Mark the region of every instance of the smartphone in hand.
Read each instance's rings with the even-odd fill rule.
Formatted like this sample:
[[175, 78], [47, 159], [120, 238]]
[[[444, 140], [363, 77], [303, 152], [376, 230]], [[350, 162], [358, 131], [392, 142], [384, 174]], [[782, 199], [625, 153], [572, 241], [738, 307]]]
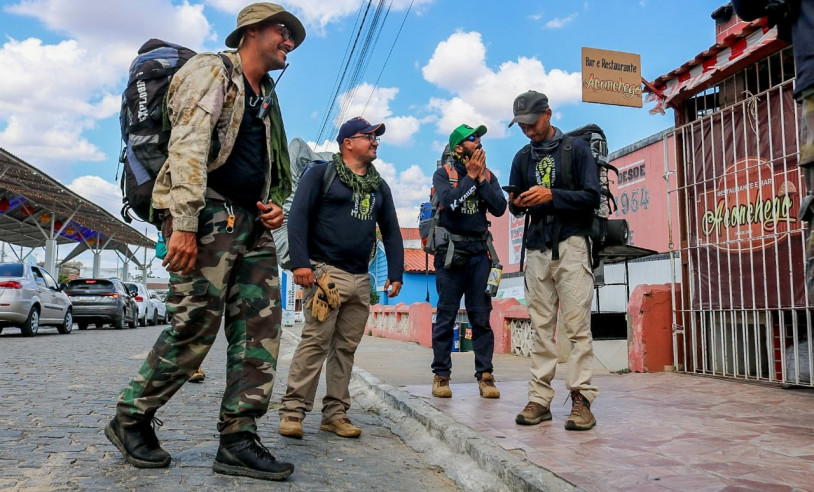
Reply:
[[507, 186], [502, 186], [502, 189], [508, 193], [512, 193], [516, 196], [520, 193], [522, 192], [521, 188], [517, 186], [509, 185], [505, 185]]

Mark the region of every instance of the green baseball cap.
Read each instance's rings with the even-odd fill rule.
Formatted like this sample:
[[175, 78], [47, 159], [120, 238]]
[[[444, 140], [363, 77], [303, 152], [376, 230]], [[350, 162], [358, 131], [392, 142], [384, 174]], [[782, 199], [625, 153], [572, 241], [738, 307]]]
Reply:
[[465, 124], [463, 124], [458, 127], [450, 134], [449, 141], [450, 150], [454, 151], [455, 146], [459, 144], [470, 135], [475, 134], [479, 137], [481, 137], [487, 133], [487, 128], [483, 125], [478, 126], [477, 128], [473, 128]]

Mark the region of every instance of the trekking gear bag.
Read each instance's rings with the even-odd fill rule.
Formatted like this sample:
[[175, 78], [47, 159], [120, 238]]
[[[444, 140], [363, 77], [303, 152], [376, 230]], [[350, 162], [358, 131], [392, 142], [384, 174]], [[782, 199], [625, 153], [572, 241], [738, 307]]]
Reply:
[[[167, 108], [167, 92], [173, 76], [196, 52], [180, 45], [153, 38], [142, 45], [130, 66], [127, 85], [123, 93], [119, 118], [124, 146], [120, 159], [124, 167], [120, 183], [123, 199], [122, 216], [126, 223], [131, 223], [135, 215], [138, 219], [155, 224], [160, 223], [160, 218], [151, 216], [151, 199], [156, 177], [168, 156], [167, 149], [171, 131]], [[219, 54], [231, 78], [232, 63], [225, 55]]]
[[[594, 211], [590, 228], [584, 232], [591, 240], [590, 252], [592, 268], [597, 268], [600, 263], [599, 255], [604, 248], [627, 244], [629, 235], [628, 225], [626, 219], [610, 219], [611, 214], [615, 212], [617, 208], [615, 199], [610, 191], [609, 171], [618, 174], [618, 169], [609, 163], [607, 140], [603, 130], [597, 124], [588, 124], [564, 134], [561, 146], [563, 146], [559, 171], [565, 188], [571, 190], [575, 189], [572, 161], [573, 139], [580, 139], [588, 143], [595, 164], [599, 182], [600, 204]], [[552, 246], [552, 258], [559, 258], [558, 247], [561, 224], [555, 217]], [[521, 255], [521, 271], [525, 248], [525, 238], [529, 223], [527, 215], [524, 230], [524, 237]], [[529, 166], [532, 162], [530, 157], [524, 160], [525, 166]], [[527, 176], [527, 167], [523, 172], [523, 177]]]
[[[279, 265], [286, 270], [290, 270], [290, 250], [287, 230], [289, 213], [301, 178], [305, 172], [319, 164], [327, 164], [322, 183], [322, 195], [325, 195], [336, 177], [336, 169], [331, 160], [332, 152], [315, 152], [302, 138], [294, 138], [289, 144], [289, 152], [291, 165], [292, 183], [292, 192], [283, 204], [284, 219], [282, 227], [272, 231], [272, 236], [275, 243]], [[309, 225], [303, 224], [304, 228]]]

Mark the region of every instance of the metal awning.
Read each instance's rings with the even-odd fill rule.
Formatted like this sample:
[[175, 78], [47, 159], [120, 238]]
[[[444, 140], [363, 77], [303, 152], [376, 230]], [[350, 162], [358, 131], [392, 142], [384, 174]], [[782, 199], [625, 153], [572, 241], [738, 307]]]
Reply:
[[678, 68], [658, 77], [651, 82], [646, 82], [647, 102], [656, 102], [655, 106], [649, 110], [650, 114], [663, 113], [668, 106], [675, 107], [682, 100], [694, 95], [719, 81], [724, 77], [741, 69], [744, 65], [752, 63], [770, 51], [775, 50], [776, 43], [785, 43], [777, 39], [777, 28], [767, 28], [765, 17], [744, 25], [742, 31], [727, 37], [720, 42], [715, 44]]
[[81, 197], [41, 171], [0, 147], [0, 241], [29, 248], [44, 247], [50, 239], [58, 244], [81, 243], [94, 250], [102, 248], [123, 251], [130, 245], [154, 248], [155, 242], [115, 217], [99, 206]]

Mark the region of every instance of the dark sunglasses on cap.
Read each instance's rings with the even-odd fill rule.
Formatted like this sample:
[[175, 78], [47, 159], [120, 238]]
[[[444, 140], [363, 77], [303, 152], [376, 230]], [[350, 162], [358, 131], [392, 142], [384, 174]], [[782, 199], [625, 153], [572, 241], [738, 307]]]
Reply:
[[476, 134], [472, 134], [470, 135], [463, 140], [465, 141], [474, 142], [480, 137]]

